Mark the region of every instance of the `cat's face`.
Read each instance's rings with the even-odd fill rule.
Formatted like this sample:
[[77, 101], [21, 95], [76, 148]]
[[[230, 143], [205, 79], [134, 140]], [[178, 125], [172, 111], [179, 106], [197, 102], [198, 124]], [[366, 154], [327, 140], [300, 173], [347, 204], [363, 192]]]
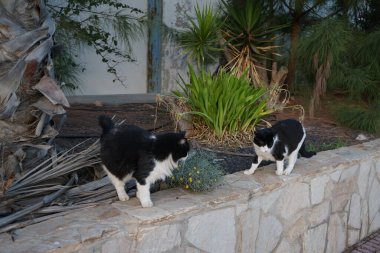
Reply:
[[177, 142], [172, 154], [173, 160], [176, 164], [177, 163], [180, 161], [184, 161], [187, 157], [188, 153], [190, 149], [190, 145], [188, 141], [185, 136], [186, 132], [179, 132], [181, 133], [176, 133]]
[[260, 129], [254, 132], [254, 139], [253, 141], [254, 145], [258, 147], [262, 152], [269, 152], [273, 144], [273, 134], [271, 130], [272, 129], [267, 128], [261, 129]]

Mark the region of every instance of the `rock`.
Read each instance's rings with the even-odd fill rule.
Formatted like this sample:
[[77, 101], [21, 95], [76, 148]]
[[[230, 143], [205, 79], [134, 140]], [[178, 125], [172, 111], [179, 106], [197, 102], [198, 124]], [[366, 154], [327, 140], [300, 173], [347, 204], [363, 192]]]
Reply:
[[360, 229], [361, 225], [361, 200], [359, 195], [355, 193], [354, 193], [351, 198], [349, 213], [348, 221], [348, 225], [354, 228], [359, 229]]
[[264, 195], [254, 199], [250, 201], [249, 206], [249, 207], [254, 209], [261, 208], [261, 209], [264, 213], [268, 213], [272, 206], [276, 203], [280, 196], [284, 194], [283, 190], [281, 188], [280, 190], [269, 192]]
[[329, 181], [329, 177], [327, 176], [321, 176], [311, 180], [311, 201], [312, 205], [318, 204], [321, 203], [324, 198], [324, 193], [325, 187], [328, 181]]
[[317, 206], [315, 206], [311, 209], [310, 214], [308, 217], [309, 221], [311, 227], [314, 227], [324, 222], [328, 219], [330, 212], [330, 203], [327, 201], [326, 201], [321, 204]]
[[326, 240], [327, 226], [326, 222], [325, 223], [321, 225], [312, 229], [310, 229], [305, 233], [303, 243], [303, 252], [306, 253], [317, 253], [324, 252]]
[[174, 224], [170, 225], [162, 225], [148, 228], [144, 228], [139, 232], [136, 252], [143, 253], [159, 253], [173, 249], [174, 247], [178, 247], [181, 244], [180, 227], [178, 224]]
[[301, 252], [301, 248], [300, 248], [299, 244], [295, 243], [295, 242], [291, 244], [286, 241], [287, 240], [282, 240], [280, 244], [277, 248], [275, 252], [276, 253], [289, 253], [289, 252], [293, 253], [297, 253]]
[[305, 232], [308, 227], [308, 225], [306, 220], [304, 217], [300, 217], [294, 224], [293, 223], [290, 227], [286, 232], [287, 238], [290, 242], [294, 242], [297, 238]]
[[359, 241], [360, 233], [360, 231], [358, 230], [354, 230], [350, 229], [349, 231], [348, 229], [348, 244], [347, 246], [349, 247], [353, 245]]
[[326, 252], [329, 253], [343, 252], [343, 251], [346, 247], [346, 230], [347, 224], [346, 226], [347, 215], [343, 213], [341, 218], [340, 215], [336, 213], [330, 216], [330, 220], [328, 226], [327, 248]]
[[368, 140], [369, 138], [363, 134], [359, 134], [355, 139], [355, 140], [362, 141]]
[[262, 217], [260, 224], [259, 232], [257, 240], [258, 244], [256, 246], [256, 252], [270, 252], [275, 248], [279, 241], [281, 233], [282, 233], [283, 229], [282, 224], [273, 216]]
[[368, 205], [367, 201], [363, 201], [362, 203], [361, 210], [361, 224], [360, 235], [360, 239], [361, 239], [365, 238], [368, 234], [368, 228], [369, 224], [368, 217]]
[[281, 197], [277, 206], [278, 211], [279, 211], [281, 216], [285, 219], [290, 219], [293, 215], [297, 213], [302, 209], [310, 206], [309, 191], [309, 185], [304, 183], [295, 182], [294, 184], [288, 186], [288, 187], [284, 192]]
[[373, 180], [369, 193], [369, 201], [368, 199], [369, 207], [369, 220], [372, 221], [377, 213], [379, 212], [380, 204], [379, 191], [380, 193], [380, 185], [376, 177], [374, 177]]
[[357, 184], [358, 184], [359, 192], [362, 199], [366, 198], [367, 187], [369, 179], [369, 174], [371, 167], [371, 165], [372, 161], [368, 160], [370, 161], [362, 161], [360, 165], [359, 174]]
[[235, 222], [235, 213], [234, 208], [227, 208], [229, 209], [224, 209], [212, 211], [207, 213], [191, 217], [188, 222], [187, 232], [186, 230], [185, 238], [196, 247], [204, 251], [211, 252], [225, 253], [234, 252], [235, 248], [236, 241]]
[[343, 182], [347, 180], [352, 180], [354, 176], [356, 176], [359, 166], [359, 164], [356, 164], [348, 168], [342, 170], [342, 173], [340, 177], [339, 182]]
[[370, 234], [378, 230], [379, 230], [380, 226], [380, 213], [378, 212], [377, 212], [373, 220], [371, 220], [369, 230], [369, 234]]
[[245, 212], [241, 214], [239, 221], [241, 230], [241, 252], [248, 252], [255, 248], [255, 244], [257, 237], [259, 229], [260, 215], [260, 210], [258, 209], [250, 209]]

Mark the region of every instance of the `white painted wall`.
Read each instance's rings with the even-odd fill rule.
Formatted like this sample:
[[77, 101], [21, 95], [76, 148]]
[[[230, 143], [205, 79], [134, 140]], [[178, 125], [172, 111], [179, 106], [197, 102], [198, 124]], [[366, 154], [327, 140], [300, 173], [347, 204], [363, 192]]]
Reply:
[[[74, 95], [102, 95], [125, 94], [139, 94], [147, 92], [147, 49], [148, 47], [147, 36], [144, 38], [132, 43], [133, 55], [137, 62], [129, 62], [121, 64], [117, 67], [121, 76], [126, 80], [126, 85], [124, 86], [118, 82], [112, 82], [114, 76], [107, 72], [107, 66], [101, 61], [101, 57], [96, 54], [94, 48], [88, 47], [81, 51], [79, 57], [81, 64], [83, 64], [86, 69], [79, 77], [81, 79], [79, 90], [76, 91]], [[123, 0], [123, 2], [133, 7], [135, 7], [145, 12], [147, 11], [147, 0]]]
[[[173, 41], [168, 39], [164, 39], [162, 49], [162, 53], [163, 57], [162, 62], [162, 93], [166, 93], [178, 88], [179, 75], [186, 81], [188, 80], [187, 75], [187, 66], [190, 61], [182, 54], [180, 46]], [[181, 30], [186, 26], [187, 19], [185, 14], [193, 17], [195, 14], [194, 8], [198, 2], [200, 8], [206, 5], [211, 5], [216, 7], [220, 0], [174, 0], [176, 1], [168, 0], [163, 0], [163, 23], [170, 28]]]
[[[126, 87], [118, 83], [113, 83], [114, 76], [107, 72], [107, 68], [105, 64], [101, 62], [100, 56], [96, 55], [95, 50], [89, 47], [84, 50], [79, 56], [86, 69], [80, 77], [81, 81], [80, 89], [73, 95], [102, 95], [125, 94], [138, 94], [147, 93], [147, 63], [148, 41], [147, 35], [144, 40], [137, 41], [133, 45], [133, 49], [134, 55], [137, 61], [132, 63], [126, 63], [119, 66], [119, 73], [126, 78]], [[166, 93], [178, 87], [177, 82], [180, 74], [187, 81], [187, 68], [188, 60], [185, 56], [181, 54], [181, 48], [173, 41], [163, 38], [162, 53], [162, 93]], [[184, 29], [186, 22], [185, 13], [194, 17], [194, 8], [198, 2], [201, 7], [207, 4], [211, 4], [215, 5], [220, 1], [216, 0], [163, 0], [163, 24], [174, 29]], [[147, 12], [147, 0], [123, 0], [123, 2]]]

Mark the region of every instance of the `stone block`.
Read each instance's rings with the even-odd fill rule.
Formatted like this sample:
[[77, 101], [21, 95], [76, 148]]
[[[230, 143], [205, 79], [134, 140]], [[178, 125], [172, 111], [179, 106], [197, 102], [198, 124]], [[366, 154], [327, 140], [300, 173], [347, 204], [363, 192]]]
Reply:
[[285, 240], [282, 240], [279, 245], [275, 251], [275, 253], [299, 253], [301, 252], [301, 248], [299, 244], [296, 242], [290, 243]]
[[303, 252], [306, 253], [317, 253], [324, 252], [326, 240], [327, 228], [327, 224], [325, 223], [323, 224], [318, 226], [314, 228], [310, 229], [304, 234], [303, 243]]
[[305, 208], [310, 207], [309, 188], [308, 184], [296, 182], [286, 188], [283, 193], [277, 204], [277, 209], [280, 215], [286, 220], [291, 218], [295, 214], [301, 210]]
[[360, 195], [363, 199], [366, 198], [367, 188], [369, 180], [369, 173], [371, 169], [371, 165], [372, 161], [362, 161], [360, 165], [358, 178], [357, 181], [359, 192]]
[[353, 193], [351, 198], [350, 205], [348, 221], [348, 225], [352, 227], [353, 228], [360, 229], [361, 225], [361, 199], [359, 194], [355, 193]]
[[259, 231], [257, 241], [256, 248], [256, 252], [271, 252], [277, 245], [280, 239], [281, 235], [283, 231], [283, 227], [281, 223], [273, 216], [268, 216], [261, 218]]
[[329, 177], [327, 176], [320, 176], [311, 180], [310, 185], [311, 183], [311, 201], [312, 205], [318, 204], [322, 202], [324, 198], [325, 188], [326, 185], [329, 180]]
[[281, 195], [284, 195], [285, 193], [283, 189], [279, 189], [274, 191], [268, 192], [257, 197], [256, 198], [255, 194], [249, 202], [249, 207], [253, 209], [261, 209], [264, 213], [268, 213], [270, 209], [274, 208], [274, 205], [278, 203], [277, 202]]
[[212, 252], [225, 253], [234, 252], [235, 248], [236, 241], [235, 218], [235, 213], [234, 208], [225, 208], [227, 209], [214, 210], [206, 213], [191, 217], [188, 221], [187, 229], [185, 234], [185, 238], [192, 244], [196, 247], [207, 252]]
[[328, 201], [326, 201], [314, 207], [310, 210], [308, 217], [309, 222], [309, 226], [314, 227], [323, 223], [327, 220], [330, 214], [330, 202]]
[[370, 187], [368, 205], [369, 203], [369, 220], [372, 221], [377, 213], [378, 213], [380, 206], [380, 185], [377, 179], [377, 177], [373, 177], [375, 178], [370, 178], [372, 179], [372, 183]]
[[343, 251], [346, 247], [346, 241], [347, 219], [347, 215], [345, 214], [338, 215], [337, 213], [330, 216], [328, 227], [327, 247], [326, 252], [329, 253], [343, 252]]
[[240, 247], [238, 251], [241, 252], [250, 252], [254, 249], [256, 244], [255, 243], [258, 235], [260, 218], [260, 210], [258, 209], [248, 209], [248, 210], [244, 212], [240, 215], [239, 220]]
[[178, 224], [173, 224], [169, 225], [163, 225], [151, 227], [143, 228], [139, 231], [137, 235], [136, 250], [137, 253], [159, 253], [167, 251], [179, 246], [181, 244], [180, 225]]
[[353, 229], [349, 229], [348, 232], [348, 236], [347, 247], [349, 247], [357, 243], [360, 239], [360, 231], [358, 230]]
[[369, 230], [369, 234], [370, 234], [380, 229], [380, 214], [378, 211], [375, 215], [375, 217], [370, 222]]

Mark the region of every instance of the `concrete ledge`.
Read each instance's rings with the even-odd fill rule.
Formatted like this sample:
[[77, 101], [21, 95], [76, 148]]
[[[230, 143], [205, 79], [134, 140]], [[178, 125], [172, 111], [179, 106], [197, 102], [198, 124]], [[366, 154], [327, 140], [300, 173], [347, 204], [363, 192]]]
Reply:
[[275, 176], [275, 165], [271, 165], [259, 170], [253, 175], [247, 176], [240, 172], [225, 176], [225, 183], [213, 191], [201, 194], [195, 194], [179, 189], [171, 189], [155, 193], [151, 196], [155, 206], [151, 208], [141, 208], [139, 202], [134, 198], [126, 202], [116, 202], [111, 205], [89, 208], [15, 231], [12, 239], [9, 234], [0, 234], [1, 252], [102, 252], [106, 253], [131, 252], [164, 252], [168, 253], [213, 252], [339, 252], [380, 228], [380, 139], [358, 145], [320, 153], [310, 159], [299, 159], [291, 176]]
[[156, 101], [156, 95], [158, 94], [125, 94], [119, 95], [115, 94], [117, 95], [95, 95], [73, 96], [68, 96], [67, 98], [70, 104], [82, 103], [83, 104], [91, 104], [97, 101], [99, 101], [105, 104], [118, 105], [116, 104], [138, 103], [155, 103]]

